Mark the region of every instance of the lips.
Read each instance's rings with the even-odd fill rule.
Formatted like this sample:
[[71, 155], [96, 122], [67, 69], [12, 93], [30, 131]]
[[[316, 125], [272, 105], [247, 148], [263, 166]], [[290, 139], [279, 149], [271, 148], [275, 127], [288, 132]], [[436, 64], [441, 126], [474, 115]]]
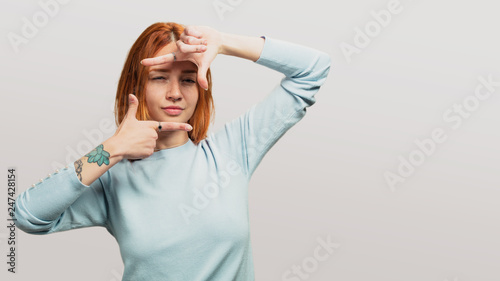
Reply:
[[161, 108], [169, 115], [176, 116], [181, 114], [183, 109], [181, 107], [175, 106], [167, 106], [169, 107]]

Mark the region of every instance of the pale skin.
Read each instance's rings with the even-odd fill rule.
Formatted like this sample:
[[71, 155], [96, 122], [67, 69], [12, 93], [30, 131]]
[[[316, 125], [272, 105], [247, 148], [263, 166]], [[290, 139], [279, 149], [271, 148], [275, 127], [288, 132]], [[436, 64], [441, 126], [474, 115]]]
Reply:
[[[196, 83], [206, 90], [207, 86], [206, 73], [212, 62], [218, 54], [228, 55], [250, 60], [254, 62], [258, 60], [264, 45], [264, 39], [259, 37], [253, 37], [224, 33], [206, 26], [187, 26], [178, 41], [165, 46], [151, 58], [144, 59], [141, 63], [148, 68], [149, 74], [146, 89], [146, 99], [148, 106], [148, 111], [153, 120], [143, 121], [137, 120], [136, 115], [139, 100], [133, 95], [129, 95], [129, 108], [123, 120], [114, 135], [78, 160], [74, 162], [76, 174], [83, 184], [88, 186], [114, 165], [124, 159], [143, 159], [152, 155], [154, 151], [171, 148], [185, 144], [188, 140], [188, 132], [192, 129], [187, 122], [193, 114], [199, 95]], [[168, 106], [177, 106], [182, 108], [181, 114], [170, 114], [163, 108]], [[175, 52], [176, 62], [171, 52]], [[163, 128], [158, 132], [158, 124]]]

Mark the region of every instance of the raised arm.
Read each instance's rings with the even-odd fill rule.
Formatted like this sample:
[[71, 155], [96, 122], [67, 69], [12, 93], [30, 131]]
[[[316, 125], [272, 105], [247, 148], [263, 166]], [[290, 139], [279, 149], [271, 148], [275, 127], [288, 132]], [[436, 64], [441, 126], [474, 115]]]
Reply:
[[206, 76], [207, 70], [214, 59], [218, 54], [234, 56], [250, 60], [274, 70], [281, 72], [285, 75], [280, 84], [263, 100], [237, 119], [227, 124], [224, 128], [206, 140], [215, 142], [221, 148], [229, 149], [231, 155], [237, 157], [245, 168], [250, 177], [266, 153], [282, 135], [305, 115], [306, 107], [310, 106], [316, 102], [314, 96], [326, 79], [330, 66], [330, 57], [326, 53], [300, 45], [262, 36], [254, 37], [223, 33], [206, 26], [187, 26], [177, 42], [178, 52], [157, 57], [145, 59], [141, 62], [147, 66], [169, 63], [176, 60], [190, 60], [198, 66], [198, 82], [202, 88], [208, 87]]
[[[236, 157], [250, 177], [253, 173], [265, 155], [270, 149], [288, 130], [305, 116], [306, 108], [316, 103], [315, 95], [326, 80], [330, 67], [330, 57], [326, 53], [311, 48], [280, 40], [263, 36], [265, 40], [264, 46], [256, 63], [280, 72], [286, 75], [277, 86], [261, 101], [239, 117], [226, 124], [224, 128], [212, 135], [210, 140], [216, 143], [218, 147], [229, 149], [232, 158]], [[237, 43], [231, 43], [230, 54], [247, 54], [252, 49], [244, 43], [262, 39], [250, 39], [230, 40]], [[239, 55], [237, 56], [252, 59], [250, 55]]]

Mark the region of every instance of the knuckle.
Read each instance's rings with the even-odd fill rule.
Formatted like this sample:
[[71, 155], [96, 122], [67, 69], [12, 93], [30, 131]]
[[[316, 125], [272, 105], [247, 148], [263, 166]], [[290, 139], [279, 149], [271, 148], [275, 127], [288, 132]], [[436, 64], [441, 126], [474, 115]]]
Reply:
[[181, 49], [181, 52], [186, 53], [188, 53], [190, 48], [189, 49], [189, 45], [183, 44], [180, 49]]

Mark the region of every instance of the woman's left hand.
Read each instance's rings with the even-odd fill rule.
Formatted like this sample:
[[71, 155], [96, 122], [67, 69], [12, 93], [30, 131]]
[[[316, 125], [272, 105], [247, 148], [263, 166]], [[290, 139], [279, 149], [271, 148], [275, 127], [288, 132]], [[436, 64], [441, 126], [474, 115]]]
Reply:
[[173, 54], [169, 54], [152, 58], [148, 58], [141, 61], [144, 66], [150, 66], [173, 62], [176, 58], [177, 61], [187, 60], [192, 62], [197, 65], [198, 69], [197, 78], [199, 84], [203, 89], [208, 89], [208, 83], [206, 75], [211, 63], [220, 52], [222, 43], [222, 35], [219, 31], [207, 26], [187, 26], [176, 43], [178, 49], [175, 53], [175, 58]]

